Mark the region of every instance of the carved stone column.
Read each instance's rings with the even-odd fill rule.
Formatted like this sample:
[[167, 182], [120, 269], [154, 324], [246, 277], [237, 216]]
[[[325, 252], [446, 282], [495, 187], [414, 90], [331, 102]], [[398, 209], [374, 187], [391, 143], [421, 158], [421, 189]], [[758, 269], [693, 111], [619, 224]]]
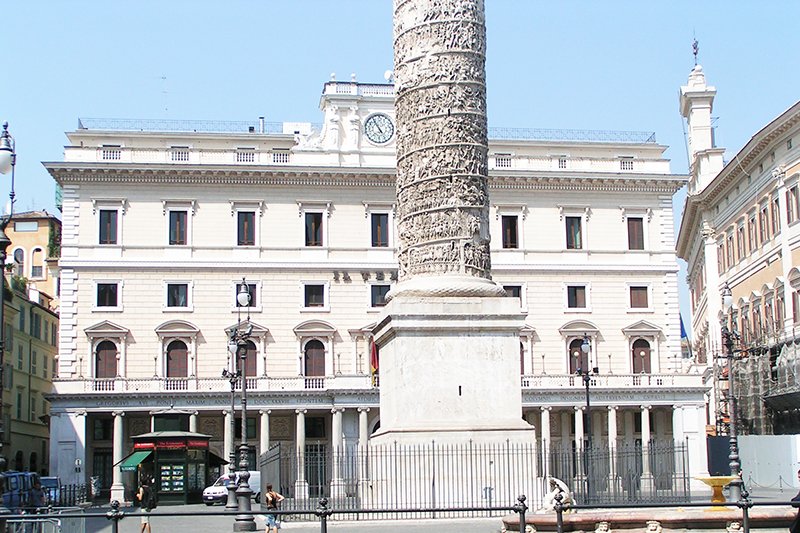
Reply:
[[549, 461], [551, 437], [551, 430], [550, 413], [552, 408], [549, 406], [543, 406], [541, 410], [540, 433], [541, 437], [541, 445], [543, 457], [542, 462], [542, 476], [546, 478], [549, 476]]
[[641, 408], [641, 430], [642, 452], [642, 469], [641, 484], [643, 492], [652, 491], [654, 487], [653, 480], [653, 476], [650, 467], [650, 441], [651, 437], [650, 418], [650, 414], [651, 406], [644, 404]]
[[489, 245], [488, 154], [485, 67], [486, 36], [483, 0], [442, 0], [435, 2], [416, 0], [394, 0], [394, 50], [397, 134], [397, 211], [399, 284], [388, 294], [389, 299], [402, 294], [418, 296], [503, 296], [503, 287], [491, 282]]
[[260, 442], [260, 449], [262, 454], [269, 452], [270, 440], [270, 423], [269, 418], [272, 410], [260, 410], [259, 413], [261, 417]]
[[234, 414], [229, 410], [222, 411], [224, 415], [223, 434], [223, 458], [229, 459], [233, 451], [234, 436], [232, 432], [232, 421]]
[[331, 411], [332, 414], [331, 435], [333, 466], [331, 485], [331, 497], [337, 497], [344, 495], [345, 489], [341, 472], [342, 459], [344, 455], [342, 423], [344, 408], [335, 407]]

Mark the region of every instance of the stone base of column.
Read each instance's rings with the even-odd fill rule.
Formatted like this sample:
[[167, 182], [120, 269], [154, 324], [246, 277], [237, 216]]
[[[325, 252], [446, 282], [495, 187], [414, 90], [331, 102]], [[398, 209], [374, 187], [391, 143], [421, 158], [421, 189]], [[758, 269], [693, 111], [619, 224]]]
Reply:
[[331, 480], [330, 489], [330, 494], [332, 499], [338, 498], [342, 498], [346, 496], [346, 486], [344, 480], [340, 478], [335, 478]]
[[125, 489], [123, 483], [115, 483], [111, 485], [110, 494], [110, 502], [115, 500], [121, 503], [125, 502]]
[[295, 498], [299, 500], [303, 500], [308, 499], [309, 495], [309, 486], [307, 481], [303, 480], [297, 480], [295, 483]]
[[655, 489], [654, 477], [651, 473], [647, 472], [642, 474], [640, 481], [641, 490], [643, 494], [650, 494], [654, 493]]

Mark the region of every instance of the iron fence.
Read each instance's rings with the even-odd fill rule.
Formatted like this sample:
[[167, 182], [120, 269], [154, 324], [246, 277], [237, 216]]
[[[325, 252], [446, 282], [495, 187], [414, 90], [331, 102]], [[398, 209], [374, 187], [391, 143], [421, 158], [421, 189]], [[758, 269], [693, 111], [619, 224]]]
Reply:
[[[324, 497], [343, 513], [341, 519], [364, 519], [362, 511], [347, 517], [346, 509], [471, 508], [469, 512], [449, 516], [492, 516], [491, 508], [499, 501], [512, 501], [519, 494], [529, 494], [528, 505], [542, 509], [555, 477], [570, 489], [576, 502], [586, 504], [672, 502], [677, 503], [689, 501], [688, 451], [685, 443], [651, 441], [648, 446], [619, 443], [613, 446], [577, 449], [573, 447], [545, 447], [540, 444], [507, 442], [499, 444], [444, 444], [373, 446], [368, 447], [346, 446], [334, 450], [326, 444], [309, 444], [301, 454], [292, 446], [274, 445], [261, 459], [262, 478], [287, 498], [286, 505], [295, 509], [314, 511], [317, 499]], [[435, 518], [437, 513], [416, 511], [412, 513], [380, 514], [370, 518]]]

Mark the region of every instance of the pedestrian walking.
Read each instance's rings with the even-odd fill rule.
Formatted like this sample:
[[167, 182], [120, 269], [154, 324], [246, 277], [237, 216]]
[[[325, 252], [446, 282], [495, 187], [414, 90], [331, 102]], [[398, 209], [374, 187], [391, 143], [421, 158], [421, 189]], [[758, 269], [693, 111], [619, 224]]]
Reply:
[[151, 479], [144, 477], [137, 492], [137, 498], [139, 501], [142, 512], [140, 533], [152, 533], [149, 514], [156, 505], [155, 493], [151, 485]]
[[265, 496], [265, 501], [268, 512], [266, 516], [267, 522], [267, 526], [266, 533], [277, 533], [280, 527], [277, 515], [273, 513], [269, 513], [270, 510], [277, 510], [279, 507], [279, 503], [284, 500], [284, 496], [273, 490], [272, 484], [267, 484]]

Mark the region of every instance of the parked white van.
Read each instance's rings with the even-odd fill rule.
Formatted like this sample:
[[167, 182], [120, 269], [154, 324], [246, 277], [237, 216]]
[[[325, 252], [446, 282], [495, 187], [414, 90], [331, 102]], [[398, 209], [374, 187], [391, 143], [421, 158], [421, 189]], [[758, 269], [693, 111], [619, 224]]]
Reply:
[[[214, 484], [204, 489], [203, 494], [203, 500], [206, 505], [210, 506], [216, 503], [226, 503], [228, 495], [228, 488], [231, 478], [231, 474], [224, 474], [217, 479]], [[248, 483], [253, 493], [253, 498], [255, 502], [259, 502], [261, 494], [261, 484], [260, 471], [249, 471], [250, 475]], [[237, 475], [233, 473], [233, 482], [238, 483]]]

